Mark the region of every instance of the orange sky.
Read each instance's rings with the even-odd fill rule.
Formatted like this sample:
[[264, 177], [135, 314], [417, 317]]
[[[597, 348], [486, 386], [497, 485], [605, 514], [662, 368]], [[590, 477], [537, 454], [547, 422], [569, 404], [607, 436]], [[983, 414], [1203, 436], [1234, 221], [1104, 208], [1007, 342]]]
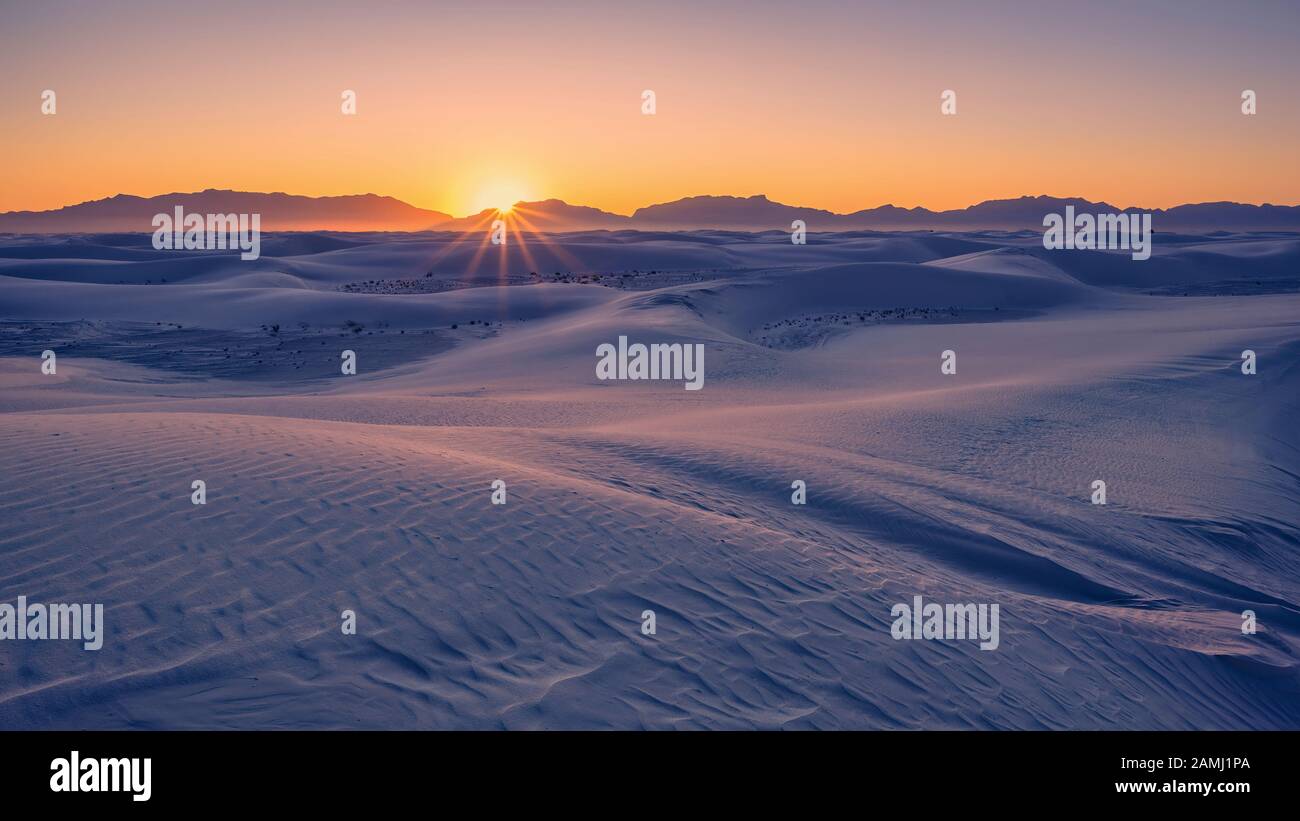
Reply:
[[[520, 199], [553, 197], [618, 212], [694, 194], [765, 194], [781, 202], [846, 211], [888, 203], [952, 209], [990, 198], [1046, 193], [1158, 208], [1195, 200], [1300, 203], [1298, 10], [1262, 0], [1245, 11], [1206, 3], [990, 3], [806, 3], [502, 3], [448, 6], [429, 3], [221, 4], [201, 13], [166, 4], [8, 3], [0, 14], [5, 48], [0, 51], [0, 211], [51, 208], [123, 192], [144, 195], [217, 187], [317, 195], [372, 192], [458, 215]], [[947, 87], [957, 91], [958, 114], [941, 116], [939, 95]], [[1259, 114], [1240, 113], [1240, 94], [1247, 87], [1259, 93]], [[358, 92], [358, 116], [340, 114], [342, 90]], [[58, 114], [41, 115], [41, 91], [56, 90]], [[657, 114], [640, 114], [641, 90], [657, 92]]]

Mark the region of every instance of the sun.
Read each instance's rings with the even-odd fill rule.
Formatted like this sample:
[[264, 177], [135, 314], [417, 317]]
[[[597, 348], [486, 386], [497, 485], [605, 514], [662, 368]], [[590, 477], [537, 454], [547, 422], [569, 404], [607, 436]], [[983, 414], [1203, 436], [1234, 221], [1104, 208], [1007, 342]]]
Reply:
[[516, 204], [529, 198], [529, 192], [525, 186], [516, 181], [503, 179], [488, 180], [477, 186], [470, 203], [471, 213], [480, 213], [485, 210], [494, 211], [503, 215], [508, 215], [513, 211]]

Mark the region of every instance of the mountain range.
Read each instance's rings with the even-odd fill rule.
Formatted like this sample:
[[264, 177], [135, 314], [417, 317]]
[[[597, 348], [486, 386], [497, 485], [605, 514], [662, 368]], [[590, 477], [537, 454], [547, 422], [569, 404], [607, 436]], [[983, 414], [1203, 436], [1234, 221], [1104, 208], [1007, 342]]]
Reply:
[[261, 230], [268, 231], [343, 230], [356, 231], [418, 231], [452, 219], [451, 215], [415, 207], [394, 198], [370, 194], [318, 197], [284, 194], [208, 189], [200, 192], [166, 194], [147, 198], [124, 194], [46, 211], [14, 211], [0, 214], [0, 233], [42, 233], [153, 232], [153, 216], [160, 213], [173, 214], [175, 206], [182, 206], [186, 213], [261, 213]]
[[[717, 229], [748, 231], [789, 230], [794, 219], [804, 220], [809, 232], [853, 230], [1041, 230], [1044, 216], [1073, 206], [1076, 213], [1151, 213], [1156, 231], [1300, 231], [1300, 206], [1214, 202], [1179, 205], [1168, 209], [1118, 208], [1108, 203], [1076, 198], [1033, 196], [985, 201], [965, 208], [940, 211], [885, 205], [844, 214], [821, 209], [788, 205], [759, 196], [695, 196], [640, 208], [628, 216], [554, 199], [516, 203], [505, 219], [518, 229], [557, 232], [585, 230], [676, 230]], [[142, 197], [124, 194], [46, 211], [19, 211], [0, 213], [0, 233], [39, 233], [152, 232], [154, 214], [171, 214], [178, 205], [188, 213], [259, 213], [263, 231], [339, 230], [344, 231], [486, 230], [501, 214], [493, 208], [460, 219], [438, 211], [419, 208], [391, 197], [369, 194], [321, 197], [209, 189], [199, 192]]]

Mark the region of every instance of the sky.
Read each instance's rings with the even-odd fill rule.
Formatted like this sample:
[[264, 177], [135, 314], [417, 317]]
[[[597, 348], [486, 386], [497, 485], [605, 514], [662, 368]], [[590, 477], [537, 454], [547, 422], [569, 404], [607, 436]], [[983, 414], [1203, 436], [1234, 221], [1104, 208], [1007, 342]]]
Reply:
[[[123, 3], [0, 0], [0, 211], [47, 209], [122, 193], [143, 195], [220, 188], [318, 195], [378, 193], [457, 216], [549, 196], [625, 214], [645, 205], [701, 194], [765, 195], [788, 204], [845, 212], [887, 204], [957, 209], [986, 199], [1043, 194], [1154, 208], [1204, 201], [1300, 204], [1300, 47], [1300, 2], [1120, 2], [737, 2], [389, 2]], [[941, 115], [941, 92], [956, 92], [957, 114]], [[1257, 92], [1257, 115], [1240, 113], [1245, 89]], [[341, 114], [343, 90], [356, 92], [357, 115]], [[41, 114], [42, 91], [55, 90], [57, 114]], [[641, 113], [644, 90], [655, 92], [656, 114]]]

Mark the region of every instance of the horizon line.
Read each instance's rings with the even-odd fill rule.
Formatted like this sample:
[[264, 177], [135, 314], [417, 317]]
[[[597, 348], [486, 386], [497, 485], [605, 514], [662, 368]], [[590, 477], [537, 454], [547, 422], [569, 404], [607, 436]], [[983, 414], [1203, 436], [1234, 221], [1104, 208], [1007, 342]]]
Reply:
[[[850, 216], [861, 212], [890, 208], [902, 211], [924, 211], [935, 214], [961, 212], [987, 203], [1037, 199], [1074, 200], [1115, 207], [1120, 211], [1169, 211], [1176, 208], [1200, 205], [1231, 205], [1292, 208], [1300, 207], [1300, 201], [1292, 204], [1269, 202], [1244, 202], [1236, 200], [1207, 200], [1180, 203], [1163, 208], [1153, 208], [1137, 205], [1117, 206], [1105, 199], [1094, 200], [1080, 195], [1061, 196], [1040, 193], [986, 198], [958, 208], [936, 209], [924, 205], [902, 206], [889, 202], [845, 212], [834, 211], [820, 206], [794, 205], [769, 198], [765, 193], [748, 195], [728, 194], [691, 194], [672, 199], [640, 206], [630, 214], [607, 210], [603, 207], [572, 202], [556, 197], [515, 201], [510, 207], [555, 202], [572, 207], [592, 208], [608, 215], [632, 219], [639, 210], [695, 199], [726, 199], [743, 200], [762, 199], [775, 205], [821, 211], [837, 216]], [[370, 197], [390, 200], [415, 209], [448, 215], [453, 220], [466, 219], [501, 210], [496, 208], [488, 208], [458, 216], [452, 213], [412, 203], [395, 196], [373, 192], [313, 195], [280, 191], [263, 191], [208, 187], [194, 191], [170, 191], [148, 195], [120, 192], [102, 197], [83, 200], [41, 210], [23, 209], [0, 212], [0, 216], [20, 214], [47, 214], [78, 206], [110, 201], [119, 197], [128, 197], [145, 200], [173, 196], [190, 196], [208, 193], [220, 193], [299, 197], [314, 200]]]

